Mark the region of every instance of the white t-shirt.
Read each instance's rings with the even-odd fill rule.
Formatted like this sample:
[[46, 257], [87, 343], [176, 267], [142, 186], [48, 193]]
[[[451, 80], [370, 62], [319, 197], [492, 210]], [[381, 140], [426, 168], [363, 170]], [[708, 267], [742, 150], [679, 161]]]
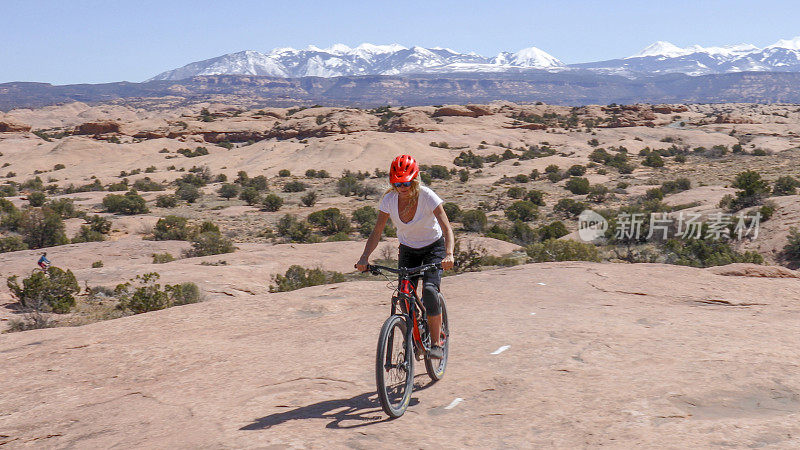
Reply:
[[397, 191], [392, 191], [383, 196], [379, 204], [379, 210], [389, 214], [397, 229], [397, 233], [400, 243], [413, 248], [420, 248], [430, 245], [442, 237], [442, 230], [433, 212], [435, 208], [444, 202], [432, 190], [424, 186], [420, 186], [419, 198], [415, 215], [410, 222], [405, 223], [400, 220], [398, 208], [398, 195]]

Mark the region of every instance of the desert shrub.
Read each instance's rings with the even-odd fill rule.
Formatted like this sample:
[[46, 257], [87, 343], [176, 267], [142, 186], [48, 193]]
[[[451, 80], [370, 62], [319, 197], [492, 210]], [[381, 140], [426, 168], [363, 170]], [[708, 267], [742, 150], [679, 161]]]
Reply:
[[773, 201], [768, 201], [763, 205], [759, 208], [758, 212], [760, 213], [761, 217], [761, 221], [767, 221], [771, 218], [774, 213], [776, 209], [776, 205]]
[[514, 177], [514, 181], [518, 183], [526, 183], [530, 182], [530, 178], [528, 175], [524, 174], [518, 174]]
[[270, 285], [270, 292], [285, 292], [312, 286], [342, 282], [345, 281], [344, 275], [338, 272], [327, 271], [317, 268], [308, 269], [298, 265], [291, 265], [284, 275], [277, 274], [273, 276], [273, 285]]
[[262, 199], [261, 195], [257, 189], [252, 187], [245, 187], [239, 195], [239, 199], [243, 200], [250, 206], [261, 203]]
[[28, 247], [22, 239], [21, 237], [14, 235], [9, 236], [0, 237], [0, 253], [13, 252], [13, 251], [26, 250]]
[[317, 174], [317, 171], [314, 169], [308, 169], [307, 171], [306, 169], [305, 176], [308, 178], [315, 178]]
[[759, 173], [751, 170], [738, 173], [732, 186], [741, 190], [736, 192], [736, 196], [731, 203], [731, 209], [734, 211], [747, 207], [759, 204], [765, 196], [769, 194], [770, 189], [766, 181], [762, 179]]
[[55, 164], [53, 168], [54, 171], [61, 170], [65, 168], [65, 166], [66, 165], [58, 163], [60, 164]]
[[707, 267], [723, 265], [734, 263], [748, 263], [763, 264], [763, 257], [755, 252], [738, 253], [728, 243], [722, 240], [706, 239], [670, 239], [663, 245], [663, 249], [667, 256], [667, 263], [697, 267]]
[[168, 215], [159, 219], [153, 229], [153, 236], [155, 240], [189, 240], [193, 234], [192, 231], [188, 225], [188, 219], [184, 217], [172, 215]]
[[43, 183], [40, 177], [37, 176], [32, 179], [29, 179], [23, 182], [19, 187], [20, 190], [25, 191], [43, 191], [44, 187]]
[[63, 221], [57, 213], [45, 207], [41, 209], [32, 209], [23, 211], [19, 219], [18, 228], [23, 237], [23, 240], [28, 247], [34, 249], [70, 243], [65, 233], [65, 226]]
[[588, 179], [581, 177], [572, 177], [565, 183], [565, 188], [574, 194], [579, 195], [584, 195], [589, 193], [590, 185]]
[[325, 240], [325, 242], [333, 242], [347, 241], [351, 240], [349, 234], [343, 231], [341, 231], [334, 234], [328, 236]]
[[526, 245], [535, 242], [538, 236], [537, 232], [521, 220], [515, 220], [508, 229], [507, 234], [511, 241], [520, 245]]
[[796, 188], [800, 186], [800, 181], [790, 176], [782, 176], [777, 179], [774, 183], [772, 190], [773, 195], [779, 196], [794, 195], [796, 194], [797, 190]]
[[307, 219], [308, 222], [320, 228], [322, 233], [326, 235], [330, 235], [342, 232], [348, 232], [350, 228], [350, 221], [342, 214], [338, 208], [328, 208], [328, 209], [317, 211], [310, 214]]
[[217, 193], [222, 197], [229, 200], [233, 198], [238, 196], [240, 192], [240, 186], [236, 184], [229, 183], [225, 183], [218, 189]]
[[569, 217], [577, 217], [583, 210], [587, 208], [587, 204], [571, 199], [566, 198], [558, 201], [554, 207], [554, 211], [557, 212], [563, 213]]
[[595, 147], [599, 146], [600, 145], [599, 141], [595, 138], [593, 138], [587, 141], [587, 142], [590, 146]]
[[307, 187], [308, 186], [304, 183], [300, 181], [292, 181], [287, 183], [286, 183], [283, 188], [284, 193], [285, 192], [300, 192], [304, 191]]
[[469, 182], [470, 175], [469, 171], [466, 169], [462, 169], [457, 172], [459, 176], [459, 181], [465, 184], [468, 180]]
[[480, 268], [487, 254], [486, 250], [481, 246], [472, 242], [468, 242], [464, 246], [460, 238], [455, 240], [454, 247], [454, 262], [455, 264], [453, 270], [457, 273], [462, 273], [476, 271], [480, 270]]
[[545, 169], [545, 173], [549, 174], [552, 173], [556, 173], [560, 172], [560, 170], [559, 166], [554, 164], [549, 164]]
[[291, 172], [287, 169], [280, 169], [278, 173], [279, 177], [287, 177], [291, 176]]
[[539, 243], [535, 243], [526, 248], [527, 255], [535, 262], [575, 261], [600, 261], [600, 257], [595, 246], [591, 244], [578, 242], [570, 240], [565, 240], [549, 239]]
[[204, 156], [209, 154], [207, 148], [199, 146], [193, 150], [186, 148], [180, 148], [175, 152], [181, 154], [189, 158], [195, 157]]
[[360, 184], [356, 178], [352, 176], [344, 176], [337, 181], [337, 191], [340, 195], [349, 196], [355, 194], [358, 190]]
[[461, 152], [453, 161], [454, 165], [462, 167], [469, 167], [474, 169], [478, 169], [483, 167], [484, 162], [484, 158], [480, 156], [476, 155], [470, 150], [467, 152]]
[[297, 242], [301, 243], [308, 242], [311, 237], [311, 225], [305, 220], [299, 221], [295, 215], [287, 214], [277, 221], [277, 230], [278, 234], [289, 239], [293, 242]]
[[589, 190], [587, 197], [588, 200], [598, 203], [604, 202], [607, 198], [609, 194], [609, 190], [606, 186], [600, 185], [593, 185]]
[[187, 256], [192, 257], [196, 257], [221, 254], [234, 252], [236, 248], [231, 240], [223, 236], [218, 232], [202, 232], [195, 235], [192, 239], [191, 249], [186, 252]]
[[196, 185], [188, 183], [181, 183], [177, 189], [175, 195], [180, 199], [190, 204], [198, 200], [202, 195], [201, 191]]
[[767, 154], [768, 153], [764, 150], [765, 149], [757, 148], [753, 150], [752, 155], [755, 156], [766, 156]]
[[524, 200], [528, 201], [538, 206], [545, 206], [544, 196], [544, 192], [537, 190], [532, 190], [525, 193]]
[[126, 215], [143, 214], [149, 212], [144, 199], [134, 190], [131, 190], [123, 195], [110, 194], [103, 198], [102, 202], [104, 207], [108, 212], [124, 214]]
[[32, 308], [38, 311], [51, 311], [57, 313], [67, 313], [75, 304], [74, 295], [80, 291], [76, 278], [70, 270], [64, 271], [56, 266], [50, 266], [47, 270], [47, 274], [39, 270], [34, 271], [30, 276], [22, 280], [22, 286], [19, 285], [17, 275], [12, 276], [7, 279], [7, 285], [12, 294], [25, 308]]
[[163, 185], [152, 180], [148, 177], [144, 177], [143, 179], [136, 180], [132, 187], [138, 191], [150, 192], [151, 191], [162, 191], [165, 189]]
[[664, 195], [664, 193], [661, 188], [656, 187], [658, 188], [652, 188], [647, 190], [645, 194], [645, 198], [649, 200], [659, 200], [663, 199]]
[[201, 167], [193, 167], [189, 173], [183, 175], [174, 181], [179, 186], [183, 184], [189, 184], [199, 188], [207, 185], [213, 178], [213, 177], [208, 167], [205, 166]]
[[13, 184], [5, 184], [1, 186], [0, 187], [0, 197], [5, 197], [14, 196], [18, 195], [18, 192], [16, 188]]
[[551, 239], [557, 239], [566, 235], [570, 233], [569, 232], [564, 224], [560, 221], [554, 221], [547, 225], [538, 228], [537, 232], [539, 239], [543, 241]]
[[447, 180], [451, 178], [451, 175], [449, 171], [445, 166], [441, 165], [431, 165], [427, 171], [427, 172], [432, 178], [439, 179], [443, 179]]
[[546, 177], [549, 181], [553, 183], [557, 183], [558, 182], [564, 178], [562, 173], [560, 172], [550, 172], [549, 174], [548, 172]]
[[110, 192], [127, 191], [129, 187], [127, 179], [125, 179], [119, 182], [110, 184], [106, 189]]
[[317, 172], [315, 176], [317, 178], [329, 178], [330, 176], [329, 174], [325, 169], [317, 171]]
[[585, 174], [586, 172], [586, 167], [582, 165], [572, 165], [567, 171], [567, 172], [570, 176], [574, 176], [579, 177]]
[[506, 191], [506, 195], [512, 198], [516, 199], [520, 199], [524, 197], [526, 193], [526, 189], [524, 187], [516, 186], [512, 186]]
[[161, 264], [171, 262], [175, 260], [175, 258], [170, 253], [166, 252], [162, 253], [156, 253], [152, 254], [154, 264]]
[[161, 277], [156, 271], [137, 276], [129, 282], [117, 286], [114, 291], [114, 295], [119, 299], [118, 309], [137, 314], [164, 309], [168, 307], [197, 302], [201, 300], [199, 288], [193, 283], [184, 283], [176, 285], [167, 285], [162, 289], [157, 280]]
[[642, 163], [643, 165], [656, 168], [664, 166], [664, 160], [658, 153], [652, 152], [647, 155]]
[[376, 209], [371, 206], [364, 206], [352, 212], [352, 220], [358, 224], [358, 230], [362, 237], [368, 237], [371, 233], [377, 221], [378, 214]]
[[163, 208], [172, 208], [177, 206], [178, 198], [174, 195], [159, 195], [156, 199], [156, 206]]
[[99, 261], [96, 261], [91, 264], [91, 268], [102, 268], [104, 265], [102, 260], [97, 260]]
[[520, 220], [521, 222], [535, 220], [538, 215], [538, 208], [531, 202], [524, 200], [516, 201], [504, 211], [507, 218], [512, 221]]
[[279, 210], [283, 204], [283, 200], [280, 196], [271, 193], [266, 195], [263, 199], [263, 206], [266, 211], [274, 212]]
[[65, 219], [70, 218], [78, 217], [78, 213], [74, 205], [74, 201], [71, 199], [64, 198], [62, 199], [52, 200], [47, 202], [46, 206], [50, 209], [57, 213], [61, 217]]
[[461, 215], [461, 222], [465, 230], [470, 231], [477, 232], [481, 232], [485, 227], [487, 223], [487, 219], [485, 213], [480, 210], [465, 210]]
[[205, 221], [201, 223], [201, 224], [197, 229], [196, 233], [220, 233], [220, 229], [217, 225], [210, 221]]
[[305, 206], [310, 207], [314, 205], [317, 201], [318, 196], [317, 196], [316, 192], [312, 191], [311, 191], [301, 197], [301, 203]]
[[687, 178], [682, 177], [675, 180], [662, 183], [661, 189], [664, 194], [668, 194], [680, 192], [691, 189], [691, 181]]
[[88, 226], [82, 225], [78, 232], [75, 236], [71, 241], [72, 243], [95, 242], [102, 241], [106, 238], [103, 234], [97, 231], [93, 230]]
[[43, 192], [39, 191], [35, 191], [28, 195], [28, 199], [30, 206], [35, 207], [40, 207], [44, 204], [46, 200], [46, 196]]
[[800, 233], [796, 227], [790, 227], [786, 243], [782, 250], [782, 256], [788, 261], [794, 264], [800, 264]]
[[459, 222], [461, 218], [461, 214], [462, 212], [460, 208], [457, 204], [450, 202], [443, 203], [443, 208], [450, 222]]

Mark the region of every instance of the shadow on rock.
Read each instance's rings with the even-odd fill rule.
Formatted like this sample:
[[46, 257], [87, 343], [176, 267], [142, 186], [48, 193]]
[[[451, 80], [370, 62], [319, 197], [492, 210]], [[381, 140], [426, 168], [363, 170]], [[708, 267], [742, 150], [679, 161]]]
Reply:
[[[273, 414], [257, 419], [252, 423], [239, 429], [242, 430], [255, 430], [266, 429], [292, 420], [315, 419], [334, 419], [325, 427], [335, 429], [346, 429], [366, 426], [390, 420], [383, 412], [376, 392], [369, 392], [345, 399], [328, 400], [287, 411]], [[419, 384], [415, 381], [414, 391], [418, 391], [428, 387], [433, 383]], [[419, 403], [418, 398], [412, 397], [408, 406], [413, 406]], [[352, 424], [344, 423], [351, 421], [357, 422]]]

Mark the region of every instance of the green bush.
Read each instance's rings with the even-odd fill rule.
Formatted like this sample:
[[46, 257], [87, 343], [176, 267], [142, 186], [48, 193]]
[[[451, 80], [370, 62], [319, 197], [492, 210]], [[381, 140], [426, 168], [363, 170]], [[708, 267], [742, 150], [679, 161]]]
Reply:
[[238, 196], [240, 192], [240, 186], [236, 184], [229, 183], [225, 183], [218, 189], [217, 193], [222, 197], [229, 200], [233, 198]]
[[364, 206], [352, 212], [352, 220], [358, 224], [358, 232], [364, 237], [368, 237], [374, 228], [377, 221], [378, 214], [376, 209], [371, 206]]
[[316, 192], [312, 191], [311, 191], [301, 197], [301, 202], [304, 206], [309, 207], [313, 206], [317, 201], [318, 196], [317, 196]]
[[123, 195], [110, 194], [103, 198], [102, 204], [108, 212], [124, 214], [126, 215], [143, 214], [149, 212], [144, 199], [134, 190], [131, 190]]
[[532, 190], [525, 193], [524, 199], [538, 206], [545, 206], [544, 196], [544, 192], [539, 190]]
[[478, 169], [483, 167], [484, 162], [484, 158], [480, 156], [476, 155], [470, 150], [467, 152], [461, 152], [453, 161], [454, 165], [462, 167], [469, 167], [474, 169]]
[[537, 232], [539, 239], [543, 241], [551, 239], [557, 239], [566, 235], [570, 233], [569, 232], [564, 224], [560, 221], [554, 221], [547, 225], [538, 228]]
[[159, 195], [156, 199], [156, 206], [162, 208], [172, 208], [177, 206], [178, 198], [174, 195]]
[[71, 241], [72, 243], [97, 242], [105, 240], [105, 235], [97, 231], [93, 230], [88, 226], [82, 225], [76, 235]]
[[151, 191], [162, 191], [165, 189], [163, 185], [152, 180], [148, 177], [144, 177], [143, 179], [136, 180], [132, 187], [138, 191], [150, 192]]
[[587, 168], [582, 165], [572, 165], [567, 171], [567, 172], [570, 176], [574, 176], [578, 177], [582, 176], [586, 173], [586, 169]]
[[156, 253], [152, 254], [154, 264], [161, 264], [171, 262], [175, 260], [175, 258], [170, 253], [166, 252], [164, 253]]
[[195, 235], [192, 239], [192, 248], [186, 252], [187, 256], [192, 257], [196, 257], [214, 255], [234, 252], [236, 248], [231, 240], [223, 236], [218, 232], [203, 232]]
[[773, 195], [780, 196], [795, 195], [797, 191], [797, 187], [800, 187], [800, 181], [790, 176], [782, 176], [777, 179], [774, 183], [772, 190]]
[[452, 177], [449, 171], [445, 166], [441, 165], [433, 165], [426, 171], [430, 176], [435, 179], [441, 179], [448, 180]]
[[536, 219], [538, 216], [538, 208], [531, 202], [524, 200], [515, 201], [512, 205], [505, 209], [505, 214], [508, 219], [512, 221], [520, 220], [523, 221], [530, 221]]
[[759, 173], [751, 170], [738, 173], [732, 186], [741, 190], [736, 192], [736, 196], [731, 204], [731, 209], [735, 211], [747, 207], [753, 206], [759, 204], [762, 200], [771, 190], [766, 181], [762, 179]]
[[738, 253], [726, 242], [721, 240], [705, 239], [670, 239], [662, 246], [667, 256], [667, 263], [697, 267], [707, 267], [723, 265], [734, 263], [748, 263], [763, 264], [763, 257], [755, 252]]
[[193, 203], [200, 198], [202, 194], [200, 190], [196, 185], [188, 183], [181, 183], [177, 189], [175, 195], [180, 199], [190, 204]]
[[642, 163], [643, 165], [655, 168], [664, 167], [664, 160], [658, 153], [652, 152], [647, 155]]
[[348, 232], [350, 229], [350, 221], [342, 214], [338, 208], [328, 208], [328, 209], [317, 211], [310, 214], [307, 218], [308, 222], [320, 228], [323, 234], [330, 235], [342, 232]]
[[12, 276], [7, 279], [7, 285], [13, 296], [26, 308], [32, 308], [37, 311], [51, 311], [57, 313], [68, 313], [75, 304], [75, 296], [80, 290], [76, 278], [70, 270], [64, 271], [56, 266], [50, 266], [47, 270], [47, 274], [39, 270], [32, 273], [29, 277], [22, 280], [22, 286], [19, 285], [17, 275]]
[[607, 198], [609, 194], [609, 190], [606, 186], [600, 185], [593, 185], [589, 190], [587, 197], [588, 200], [598, 203], [604, 202]]
[[96, 261], [91, 264], [91, 268], [102, 268], [104, 265], [102, 260], [97, 260], [99, 261]]
[[189, 158], [208, 155], [209, 153], [206, 147], [197, 147], [194, 151], [190, 149], [186, 148], [180, 148], [175, 152], [181, 154]]
[[663, 199], [664, 195], [664, 193], [661, 188], [652, 188], [647, 190], [645, 194], [645, 198], [649, 200], [659, 200]]
[[287, 177], [291, 176], [291, 172], [287, 169], [281, 169], [278, 173], [279, 177]]
[[22, 239], [22, 238], [18, 236], [13, 235], [11, 236], [0, 237], [0, 253], [10, 252], [29, 249], [28, 247]]
[[527, 247], [526, 251], [529, 257], [535, 262], [575, 261], [591, 261], [600, 262], [600, 257], [595, 246], [591, 244], [578, 242], [570, 240], [563, 240], [549, 239], [539, 243], [533, 244]]
[[46, 202], [46, 197], [44, 193], [40, 191], [36, 191], [28, 194], [28, 199], [30, 206], [35, 207], [40, 207]]
[[270, 193], [265, 196], [263, 200], [263, 205], [265, 210], [270, 212], [274, 212], [279, 210], [283, 204], [283, 199], [279, 196], [275, 194]]
[[22, 235], [25, 243], [29, 248], [34, 249], [70, 243], [65, 233], [65, 225], [59, 214], [45, 207], [40, 209], [31, 209], [23, 212], [19, 219], [19, 231]]
[[662, 183], [661, 189], [664, 194], [668, 194], [680, 192], [691, 189], [691, 181], [687, 178], [682, 177], [675, 180]]
[[293, 242], [305, 243], [309, 241], [311, 237], [311, 226], [306, 220], [299, 221], [296, 216], [290, 214], [286, 214], [277, 222], [277, 230], [279, 235], [288, 238]]
[[480, 210], [465, 210], [461, 215], [461, 222], [463, 226], [467, 231], [480, 232], [484, 229], [487, 223], [487, 219], [485, 213]]
[[581, 177], [572, 177], [565, 183], [565, 188], [574, 194], [579, 195], [584, 195], [589, 193], [590, 185], [588, 179]]
[[262, 199], [261, 195], [257, 189], [253, 187], [245, 187], [239, 195], [239, 200], [244, 200], [247, 204], [251, 206], [261, 203], [263, 199]]
[[159, 219], [153, 229], [153, 235], [155, 240], [189, 240], [192, 236], [192, 231], [188, 226], [188, 219], [184, 217], [172, 215], [167, 216]]
[[443, 203], [443, 208], [450, 222], [460, 222], [462, 212], [460, 208], [457, 204], [450, 202]]
[[285, 184], [283, 188], [283, 192], [301, 192], [307, 189], [307, 185], [300, 181], [292, 181]]
[[786, 245], [783, 248], [783, 257], [788, 261], [794, 264], [800, 264], [800, 233], [796, 227], [790, 227]]
[[185, 283], [174, 285], [166, 285], [163, 290], [157, 281], [161, 276], [155, 272], [150, 272], [136, 277], [129, 282], [117, 286], [114, 291], [114, 295], [119, 299], [118, 309], [137, 314], [164, 309], [168, 307], [200, 302], [200, 289], [193, 283]]
[[65, 219], [70, 218], [78, 217], [79, 216], [78, 212], [75, 207], [73, 199], [65, 199], [51, 200], [45, 204], [48, 208], [59, 214], [59, 216]]
[[571, 199], [566, 198], [558, 201], [554, 207], [554, 211], [566, 214], [569, 217], [577, 217], [583, 210], [587, 209], [587, 205], [585, 203], [581, 202]]
[[291, 265], [284, 275], [277, 274], [273, 276], [273, 285], [270, 285], [270, 292], [285, 292], [312, 286], [327, 284], [345, 282], [344, 275], [338, 272], [326, 271], [318, 268], [308, 269], [298, 265]]

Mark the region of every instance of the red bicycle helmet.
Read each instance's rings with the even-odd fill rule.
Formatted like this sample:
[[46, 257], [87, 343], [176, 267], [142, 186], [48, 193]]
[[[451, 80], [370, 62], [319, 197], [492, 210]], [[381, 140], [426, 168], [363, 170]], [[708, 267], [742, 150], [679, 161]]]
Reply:
[[407, 182], [412, 180], [419, 174], [419, 167], [414, 158], [409, 155], [400, 155], [393, 160], [390, 167], [390, 183]]

